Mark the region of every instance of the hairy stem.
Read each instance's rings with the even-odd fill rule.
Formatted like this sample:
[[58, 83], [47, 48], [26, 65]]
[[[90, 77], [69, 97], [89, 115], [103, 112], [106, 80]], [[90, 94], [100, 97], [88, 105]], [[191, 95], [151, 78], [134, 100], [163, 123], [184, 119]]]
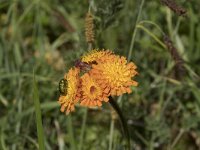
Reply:
[[126, 120], [122, 113], [122, 112], [115, 100], [110, 96], [109, 97], [109, 102], [114, 109], [118, 115], [120, 120], [120, 122], [122, 126], [125, 137], [126, 136], [128, 147], [129, 150], [130, 148], [130, 137], [128, 129]]

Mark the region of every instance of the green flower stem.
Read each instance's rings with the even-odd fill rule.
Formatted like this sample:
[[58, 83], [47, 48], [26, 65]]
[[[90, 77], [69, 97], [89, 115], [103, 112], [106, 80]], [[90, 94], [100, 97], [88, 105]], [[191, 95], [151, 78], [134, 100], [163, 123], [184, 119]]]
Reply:
[[118, 115], [120, 120], [120, 122], [122, 126], [124, 134], [127, 140], [128, 149], [130, 150], [130, 137], [128, 129], [126, 120], [122, 113], [122, 112], [115, 100], [110, 96], [109, 97], [109, 102], [114, 109]]

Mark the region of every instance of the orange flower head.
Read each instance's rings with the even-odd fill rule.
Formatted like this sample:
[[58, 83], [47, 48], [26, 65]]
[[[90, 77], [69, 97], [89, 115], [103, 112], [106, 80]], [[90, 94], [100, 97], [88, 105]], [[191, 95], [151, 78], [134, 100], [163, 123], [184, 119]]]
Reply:
[[67, 91], [66, 95], [61, 94], [58, 101], [61, 105], [61, 110], [62, 112], [66, 111], [67, 114], [75, 109], [74, 105], [78, 102], [80, 98], [80, 94], [79, 90], [80, 80], [79, 76], [80, 70], [77, 68], [71, 68], [67, 74], [65, 74], [64, 78], [67, 82], [67, 84], [66, 91]]
[[109, 50], [102, 50], [100, 51], [95, 49], [91, 51], [90, 52], [82, 56], [82, 57], [81, 61], [87, 63], [91, 64], [92, 63], [98, 63], [102, 62], [108, 57], [113, 55], [113, 52]]
[[121, 57], [116, 55], [114, 55], [110, 57], [106, 57], [109, 58], [105, 61], [101, 63], [95, 64], [92, 65], [92, 68], [90, 72], [90, 75], [97, 81], [99, 85], [104, 87], [105, 89], [105, 84], [110, 90], [110, 92], [112, 96], [118, 95], [117, 96], [124, 94], [122, 93], [131, 93], [130, 85], [131, 86], [137, 86], [138, 83], [132, 79], [137, 73], [135, 69], [137, 68], [135, 64], [131, 62], [129, 63], [127, 63], [127, 61], [125, 57]]
[[61, 80], [59, 84], [59, 89], [61, 94], [58, 101], [61, 105], [61, 111], [64, 112], [64, 111], [68, 114], [69, 112], [74, 111], [75, 107], [74, 107], [79, 101], [81, 105], [89, 107], [101, 106], [103, 101], [108, 103], [109, 99], [108, 96], [119, 96], [125, 93], [131, 93], [131, 86], [136, 86], [139, 84], [132, 79], [137, 73], [136, 69], [137, 69], [136, 65], [132, 62], [127, 62], [126, 58], [116, 55], [109, 50], [93, 50], [85, 55], [79, 60], [75, 63], [75, 67], [71, 68], [67, 74], [65, 74], [64, 79]]
[[102, 105], [102, 101], [108, 102], [109, 98], [108, 100], [109, 91], [111, 91], [107, 88], [104, 88], [100, 87], [96, 81], [87, 73], [85, 73], [81, 78], [81, 90], [82, 96], [80, 105], [91, 107], [96, 106], [100, 106]]

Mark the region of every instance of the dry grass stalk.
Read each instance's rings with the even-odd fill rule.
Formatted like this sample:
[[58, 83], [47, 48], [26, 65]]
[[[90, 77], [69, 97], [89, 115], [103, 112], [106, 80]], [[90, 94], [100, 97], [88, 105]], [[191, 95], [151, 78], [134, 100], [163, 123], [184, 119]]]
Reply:
[[185, 18], [186, 14], [186, 11], [187, 13], [186, 9], [180, 6], [173, 0], [161, 0], [162, 3], [172, 10], [172, 11], [180, 16], [184, 16]]
[[168, 36], [165, 35], [163, 39], [165, 44], [167, 47], [172, 57], [175, 62], [175, 71], [177, 78], [180, 78], [185, 74], [184, 61], [179, 54], [177, 49], [176, 48], [173, 44], [173, 43]]
[[85, 31], [86, 41], [89, 43], [93, 43], [94, 41], [94, 26], [92, 14], [89, 12], [86, 14], [85, 23]]

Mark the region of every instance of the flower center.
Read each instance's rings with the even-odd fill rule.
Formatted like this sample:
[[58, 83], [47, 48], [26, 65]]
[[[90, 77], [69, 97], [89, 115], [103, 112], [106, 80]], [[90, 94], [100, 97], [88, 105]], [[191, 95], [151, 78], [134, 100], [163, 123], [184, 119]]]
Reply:
[[91, 86], [90, 89], [90, 93], [93, 94], [98, 90], [94, 87], [96, 86]]

